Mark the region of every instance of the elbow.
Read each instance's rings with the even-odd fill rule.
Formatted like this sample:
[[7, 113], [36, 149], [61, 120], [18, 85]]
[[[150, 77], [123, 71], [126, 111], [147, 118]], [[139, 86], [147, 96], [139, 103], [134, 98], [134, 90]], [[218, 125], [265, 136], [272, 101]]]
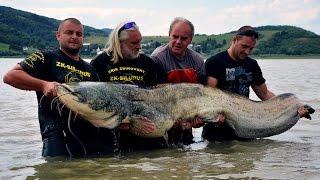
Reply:
[[19, 74], [19, 69], [20, 71], [21, 67], [18, 63], [14, 68], [8, 71], [3, 77], [3, 82], [10, 85], [13, 85], [19, 75], [17, 75], [17, 73]]
[[8, 74], [9, 73], [6, 73], [3, 78], [3, 82], [7, 84], [9, 84], [10, 80], [10, 78]]
[[12, 78], [10, 74], [11, 74], [10, 71], [9, 72], [5, 74], [3, 78], [3, 82], [10, 85], [12, 84]]

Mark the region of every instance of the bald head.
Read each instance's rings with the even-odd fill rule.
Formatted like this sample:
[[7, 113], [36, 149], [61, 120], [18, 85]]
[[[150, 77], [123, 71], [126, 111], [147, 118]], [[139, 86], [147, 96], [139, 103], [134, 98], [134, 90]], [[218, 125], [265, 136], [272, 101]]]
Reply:
[[58, 32], [61, 32], [62, 27], [65, 23], [70, 22], [72, 22], [74, 24], [81, 25], [83, 29], [82, 23], [77, 19], [75, 18], [68, 18], [63, 20], [62, 20], [59, 25], [58, 30]]

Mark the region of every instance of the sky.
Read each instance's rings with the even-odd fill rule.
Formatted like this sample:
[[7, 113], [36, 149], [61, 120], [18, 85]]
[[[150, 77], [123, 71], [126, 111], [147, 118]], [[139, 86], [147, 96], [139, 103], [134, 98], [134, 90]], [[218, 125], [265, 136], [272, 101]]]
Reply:
[[73, 17], [77, 18], [85, 25], [100, 29], [105, 28], [109, 28], [113, 29], [120, 21], [135, 21], [139, 27], [143, 36], [158, 35], [168, 35], [169, 26], [172, 20], [176, 17], [184, 17], [191, 21], [194, 25], [196, 34], [221, 34], [235, 30], [244, 25], [250, 25], [255, 27], [269, 25], [291, 25], [300, 27], [320, 35], [320, 0], [225, 0], [221, 1], [213, 0], [0, 0], [0, 5], [34, 13], [40, 15], [61, 20], [69, 17]]

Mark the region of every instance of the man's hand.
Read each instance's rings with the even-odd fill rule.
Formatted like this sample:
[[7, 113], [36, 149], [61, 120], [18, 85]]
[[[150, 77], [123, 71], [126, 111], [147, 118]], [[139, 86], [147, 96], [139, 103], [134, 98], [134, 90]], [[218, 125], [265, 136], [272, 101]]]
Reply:
[[312, 107], [308, 105], [304, 105], [304, 106], [298, 108], [297, 112], [300, 118], [304, 117], [311, 120], [311, 118], [310, 114], [313, 114], [315, 111]]
[[153, 132], [155, 129], [156, 128], [154, 123], [152, 121], [145, 117], [141, 117], [134, 120], [135, 121], [130, 121], [130, 123], [121, 123], [118, 127], [119, 130], [124, 131], [129, 131], [134, 134], [138, 136], [144, 136]]
[[199, 116], [195, 116], [195, 117], [192, 121], [192, 127], [194, 128], [198, 128], [204, 125], [204, 123], [200, 117]]
[[[201, 117], [197, 116], [195, 116], [192, 120], [188, 119], [184, 119], [184, 120], [179, 119], [175, 122], [174, 127], [175, 128], [179, 127], [179, 125], [182, 129], [183, 130], [194, 128], [198, 128], [204, 125], [204, 122], [203, 122]], [[219, 125], [223, 124], [225, 121], [225, 115], [223, 113], [219, 113], [217, 117], [214, 122], [214, 124], [218, 126]]]
[[216, 122], [215, 123], [219, 124], [219, 125], [224, 123], [226, 118], [225, 119], [225, 114], [223, 113], [219, 113], [216, 119]]
[[42, 92], [43, 92], [45, 96], [50, 97], [56, 97], [57, 95], [57, 87], [58, 83], [56, 82], [44, 82], [43, 89], [42, 87]]
[[121, 131], [129, 131], [130, 129], [130, 123], [120, 123], [118, 127], [117, 128]]

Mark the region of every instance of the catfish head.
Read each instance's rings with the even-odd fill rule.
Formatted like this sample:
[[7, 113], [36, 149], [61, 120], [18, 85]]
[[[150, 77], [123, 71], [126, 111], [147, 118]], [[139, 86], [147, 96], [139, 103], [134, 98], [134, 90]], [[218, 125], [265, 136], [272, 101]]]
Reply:
[[126, 115], [120, 113], [120, 109], [123, 108], [121, 103], [119, 99], [115, 98], [114, 90], [111, 91], [108, 87], [104, 86], [104, 83], [90, 82], [71, 82], [73, 83], [59, 84], [57, 87], [57, 95], [60, 101], [61, 102], [75, 113], [80, 116], [84, 119], [90, 122], [96, 127], [102, 127], [112, 129], [119, 125]]

